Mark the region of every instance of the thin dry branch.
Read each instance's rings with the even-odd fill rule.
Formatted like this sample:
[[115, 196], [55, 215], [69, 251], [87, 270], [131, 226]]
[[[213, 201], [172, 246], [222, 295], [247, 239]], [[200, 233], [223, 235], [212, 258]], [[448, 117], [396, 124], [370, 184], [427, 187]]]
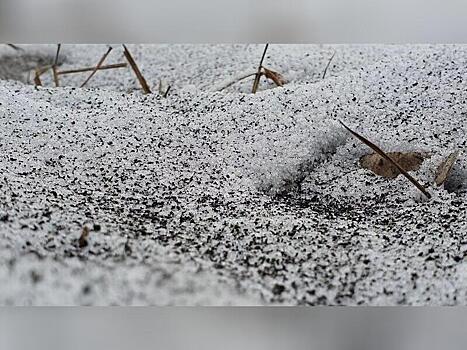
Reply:
[[326, 74], [334, 57], [336, 53], [336, 51], [334, 51], [334, 52], [330, 58], [327, 64], [323, 73], [322, 79], [325, 79]]
[[142, 88], [144, 93], [147, 94], [151, 93], [150, 89], [146, 81], [138, 67], [132, 56], [126, 46], [123, 43], [124, 53], [124, 54], [135, 74]]
[[59, 82], [57, 70], [58, 60], [61, 47], [61, 44], [57, 44], [57, 49], [55, 58], [54, 63], [52, 66], [53, 77], [56, 88], [57, 87], [59, 86]]
[[[58, 75], [62, 75], [69, 74], [86, 72], [90, 71], [94, 71], [96, 68], [95, 66], [93, 67], [89, 67], [77, 69], [68, 70], [58, 71], [57, 72]], [[115, 64], [105, 65], [100, 66], [97, 70], [106, 70], [111, 69], [124, 68], [128, 66], [128, 64], [126, 63], [119, 63]]]
[[24, 51], [24, 49], [14, 44], [9, 43], [5, 44], [16, 51]]
[[430, 193], [415, 179], [404, 169], [395, 161], [382, 150], [377, 146], [365, 138], [349, 128], [341, 121], [339, 121], [342, 126], [363, 143], [372, 149], [381, 156], [390, 162], [413, 184], [428, 198], [432, 198], [431, 197]]
[[59, 56], [61, 48], [61, 44], [59, 44], [61, 43], [57, 44], [57, 49], [55, 58], [54, 63], [54, 65], [57, 65], [58, 63]]
[[82, 84], [80, 87], [83, 88], [89, 81], [99, 69], [102, 65], [106, 58], [110, 53], [112, 51], [112, 47], [109, 47], [107, 51], [101, 58], [98, 63], [94, 68], [90, 75], [88, 77]]
[[257, 91], [262, 73], [261, 71], [263, 67], [263, 62], [268, 48], [269, 44], [266, 44], [260, 61], [256, 74], [252, 89], [252, 93], [255, 94]]

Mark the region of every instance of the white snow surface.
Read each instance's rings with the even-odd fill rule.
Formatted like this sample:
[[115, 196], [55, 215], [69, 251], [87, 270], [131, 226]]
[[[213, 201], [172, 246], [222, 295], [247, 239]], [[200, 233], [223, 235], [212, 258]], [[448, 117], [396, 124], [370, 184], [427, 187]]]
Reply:
[[[467, 303], [467, 163], [466, 159], [467, 99], [467, 45], [270, 45], [264, 65], [283, 74], [289, 83], [280, 88], [262, 79], [259, 93], [251, 94], [252, 77], [218, 92], [211, 91], [238, 74], [256, 69], [263, 45], [127, 45], [154, 93], [144, 96], [130, 68], [97, 72], [85, 89], [79, 87], [89, 73], [62, 76], [57, 89], [49, 73], [43, 76], [44, 88], [27, 85], [29, 69], [54, 59], [55, 45], [33, 45], [18, 53], [5, 46], [0, 47], [0, 198], [0, 304], [29, 305], [229, 305], [283, 304], [290, 305], [450, 305]], [[432, 155], [412, 175], [428, 188], [433, 197], [428, 201], [406, 178], [384, 179], [359, 166], [359, 157], [372, 151], [343, 129], [338, 119], [388, 151], [426, 151]], [[107, 48], [103, 45], [63, 45], [59, 70], [94, 66]], [[462, 151], [444, 188], [433, 185], [436, 169], [443, 159], [456, 150]], [[89, 245], [79, 249], [77, 242], [84, 224], [90, 228]], [[106, 63], [124, 62], [121, 47], [115, 46]], [[160, 80], [172, 86], [166, 99], [157, 93]], [[324, 79], [322, 73], [332, 53], [337, 52]]]

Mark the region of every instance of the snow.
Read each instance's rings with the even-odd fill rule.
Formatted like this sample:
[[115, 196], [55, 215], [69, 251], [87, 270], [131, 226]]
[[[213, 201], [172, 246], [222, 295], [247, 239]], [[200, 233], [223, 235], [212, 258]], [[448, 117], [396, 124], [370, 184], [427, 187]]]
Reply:
[[[128, 45], [154, 94], [143, 95], [130, 68], [97, 72], [85, 89], [76, 88], [85, 80], [87, 73], [63, 76], [60, 88], [54, 88], [51, 75], [44, 75], [44, 88], [24, 84], [3, 63], [20, 54], [2, 46], [0, 59], [1, 77], [14, 80], [0, 80], [0, 282], [1, 304], [140, 304], [144, 305], [199, 304], [232, 305], [269, 304], [391, 305], [396, 304], [466, 304], [465, 287], [467, 163], [465, 158], [467, 101], [466, 92], [467, 45], [372, 45], [364, 46], [270, 45], [264, 65], [283, 74], [289, 83], [280, 89], [262, 79], [258, 94], [250, 94], [253, 76], [217, 92], [215, 88], [256, 67], [263, 49], [262, 45]], [[384, 179], [359, 166], [359, 157], [372, 151], [339, 126], [338, 119], [388, 151], [418, 151], [432, 154], [412, 176], [428, 187], [433, 199], [427, 200], [406, 178]], [[106, 49], [105, 45], [63, 45], [61, 70], [95, 65]], [[451, 152], [462, 151], [444, 188], [433, 186], [436, 168]], [[53, 60], [54, 46], [24, 46], [26, 52]], [[91, 229], [88, 248], [79, 249], [76, 243], [84, 224]], [[106, 63], [124, 62], [121, 48], [115, 46]], [[172, 86], [167, 99], [157, 93], [160, 80]], [[332, 53], [337, 52], [324, 80], [321, 75]]]

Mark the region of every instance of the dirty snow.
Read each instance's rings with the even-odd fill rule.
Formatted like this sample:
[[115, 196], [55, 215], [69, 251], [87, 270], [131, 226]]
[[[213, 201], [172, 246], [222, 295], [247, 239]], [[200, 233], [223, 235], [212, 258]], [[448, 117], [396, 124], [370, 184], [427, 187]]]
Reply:
[[[258, 94], [249, 94], [253, 78], [232, 85], [220, 92], [211, 91], [238, 74], [256, 69], [263, 45], [128, 45], [154, 93], [144, 96], [130, 68], [97, 72], [85, 90], [78, 88], [88, 74], [63, 75], [60, 88], [53, 88], [53, 78], [46, 72], [41, 88], [26, 84], [36, 61], [51, 62], [55, 54], [55, 46], [24, 46], [24, 53], [0, 47], [0, 242], [0, 303], [22, 305], [64, 304], [217, 305], [287, 304], [319, 305], [467, 304], [467, 163], [466, 159], [467, 77], [467, 45], [374, 45], [364, 46], [270, 45], [264, 65], [283, 74], [289, 82], [280, 89], [263, 80]], [[428, 200], [402, 175], [390, 181], [359, 167], [359, 158], [371, 151], [339, 126], [339, 119], [388, 151], [418, 151], [432, 154], [412, 175], [427, 187], [433, 198]], [[60, 70], [95, 65], [106, 49], [105, 45], [63, 45]], [[451, 152], [462, 151], [444, 188], [433, 187], [436, 168]], [[89, 245], [81, 250], [76, 243], [84, 224], [90, 228]], [[122, 51], [117, 45], [106, 63], [124, 62]], [[167, 99], [160, 96], [156, 90], [161, 81], [172, 86]], [[321, 75], [334, 50], [336, 54], [324, 80]]]

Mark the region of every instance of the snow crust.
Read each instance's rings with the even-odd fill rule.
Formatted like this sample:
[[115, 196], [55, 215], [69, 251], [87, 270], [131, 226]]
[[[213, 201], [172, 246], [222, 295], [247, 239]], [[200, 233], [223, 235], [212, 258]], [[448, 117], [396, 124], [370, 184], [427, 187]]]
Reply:
[[[130, 69], [97, 72], [86, 89], [77, 88], [87, 75], [67, 75], [56, 89], [50, 76], [43, 76], [44, 88], [23, 84], [27, 76], [12, 72], [1, 62], [22, 55], [2, 47], [0, 51], [1, 80], [0, 91], [0, 303], [4, 304], [159, 304], [283, 304], [326, 305], [466, 304], [467, 200], [466, 122], [467, 112], [467, 45], [375, 45], [363, 46], [271, 45], [264, 65], [282, 73], [290, 82], [280, 89], [263, 80], [258, 94], [250, 94], [252, 79], [243, 80], [219, 92], [213, 91], [232, 77], [256, 67], [263, 48], [259, 45], [128, 45], [155, 94], [143, 95]], [[358, 159], [371, 151], [337, 124], [339, 119], [388, 151], [426, 151], [432, 154], [412, 175], [427, 186], [433, 198], [427, 201], [402, 175], [390, 181], [359, 167]], [[64, 45], [61, 70], [95, 65], [107, 48], [103, 45]], [[455, 149], [462, 152], [444, 189], [433, 186], [437, 165]], [[54, 46], [24, 46], [35, 57], [53, 57]], [[76, 243], [84, 224], [91, 229], [88, 248], [79, 249]], [[167, 99], [156, 93], [160, 79], [172, 86]], [[123, 62], [122, 51], [115, 47], [107, 63]], [[321, 74], [333, 52], [337, 52], [324, 80]]]

